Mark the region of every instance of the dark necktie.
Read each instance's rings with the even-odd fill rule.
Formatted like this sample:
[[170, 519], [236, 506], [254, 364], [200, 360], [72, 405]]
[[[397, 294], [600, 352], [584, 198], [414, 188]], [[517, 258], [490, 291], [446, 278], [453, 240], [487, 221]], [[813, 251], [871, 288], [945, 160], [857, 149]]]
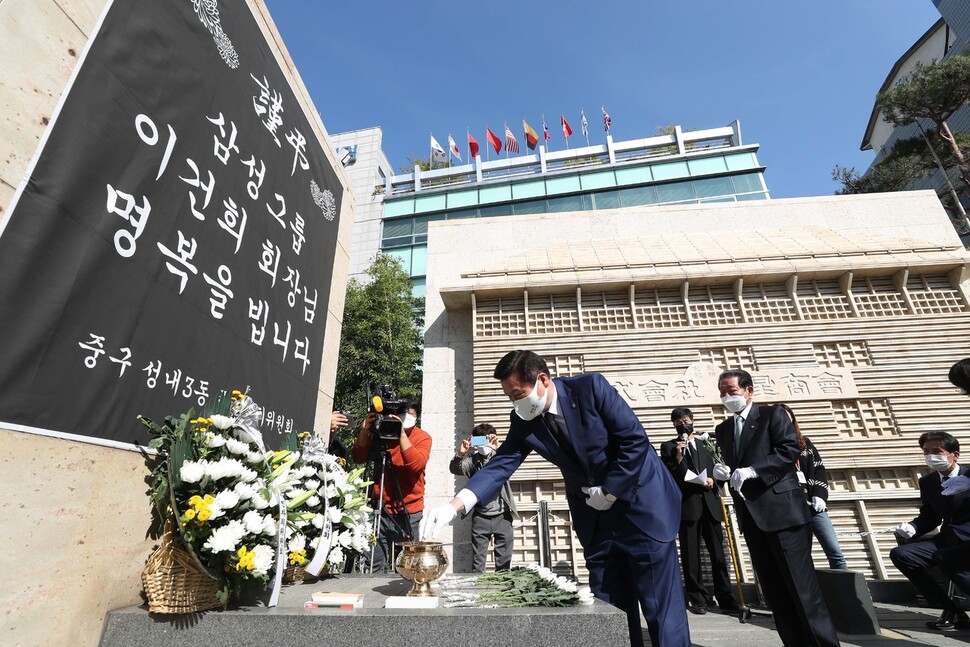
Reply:
[[545, 412], [542, 417], [546, 426], [555, 438], [560, 446], [569, 457], [578, 462], [578, 458], [568, 436], [556, 421], [555, 416], [549, 412]]
[[695, 453], [692, 445], [692, 441], [688, 441], [684, 449], [684, 456], [688, 462], [688, 466], [694, 471], [696, 471], [697, 464], [695, 458]]

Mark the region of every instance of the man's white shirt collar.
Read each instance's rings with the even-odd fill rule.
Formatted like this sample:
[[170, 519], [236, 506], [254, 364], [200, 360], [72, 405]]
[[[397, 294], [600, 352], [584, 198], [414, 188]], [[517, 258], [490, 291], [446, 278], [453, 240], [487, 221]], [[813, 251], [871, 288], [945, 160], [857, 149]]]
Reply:
[[748, 417], [753, 404], [753, 400], [748, 402], [747, 406], [738, 414], [734, 414], [740, 416], [743, 421], [746, 421]]
[[940, 472], [940, 478], [949, 477], [951, 478], [959, 475], [960, 471], [960, 467], [958, 463], [955, 463], [953, 468], [949, 472], [945, 473]]

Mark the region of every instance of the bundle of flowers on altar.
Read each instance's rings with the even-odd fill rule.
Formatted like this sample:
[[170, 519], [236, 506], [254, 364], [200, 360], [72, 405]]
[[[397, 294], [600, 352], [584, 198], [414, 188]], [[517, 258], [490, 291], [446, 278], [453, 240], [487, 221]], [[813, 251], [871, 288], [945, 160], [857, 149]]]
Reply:
[[589, 587], [579, 587], [575, 581], [557, 575], [550, 569], [534, 563], [524, 567], [517, 567], [507, 571], [500, 571], [477, 576], [446, 576], [440, 580], [441, 594], [446, 600], [444, 608], [463, 607], [488, 608], [507, 607], [560, 607], [593, 604], [593, 596]]
[[340, 572], [346, 560], [355, 554], [368, 554], [373, 541], [373, 534], [367, 502], [368, 487], [372, 483], [362, 479], [363, 467], [347, 472], [345, 460], [327, 453], [323, 441], [305, 431], [299, 435], [300, 459], [291, 467], [289, 479], [283, 492], [290, 508], [290, 522], [287, 527], [287, 562], [289, 566], [307, 568], [316, 557], [314, 566], [329, 572]]
[[[182, 544], [219, 585], [218, 598], [224, 606], [248, 589], [264, 588], [276, 566], [281, 516], [288, 516], [285, 506], [281, 506], [280, 488], [291, 480], [293, 466], [299, 456], [287, 450], [277, 452], [267, 451], [258, 428], [262, 411], [248, 395], [234, 391], [216, 397], [199, 417], [191, 409], [177, 418], [168, 416], [161, 425], [140, 416], [153, 438], [148, 446], [159, 452], [152, 460], [151, 497], [160, 521], [171, 523]], [[291, 502], [295, 507], [301, 502], [296, 499]]]

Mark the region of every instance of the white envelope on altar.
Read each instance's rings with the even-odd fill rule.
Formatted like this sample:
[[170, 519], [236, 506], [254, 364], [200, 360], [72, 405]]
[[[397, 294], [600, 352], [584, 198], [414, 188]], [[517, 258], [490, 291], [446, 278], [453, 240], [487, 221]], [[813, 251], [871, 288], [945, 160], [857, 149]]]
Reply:
[[685, 482], [690, 483], [694, 483], [700, 485], [706, 485], [708, 478], [706, 469], [703, 469], [698, 475], [689, 469], [687, 469], [684, 479]]

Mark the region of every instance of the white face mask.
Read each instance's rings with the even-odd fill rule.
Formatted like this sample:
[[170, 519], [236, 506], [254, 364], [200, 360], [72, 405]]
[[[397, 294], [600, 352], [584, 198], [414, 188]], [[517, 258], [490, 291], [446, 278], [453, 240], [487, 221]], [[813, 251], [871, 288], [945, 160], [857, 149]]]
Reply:
[[416, 417], [408, 412], [405, 416], [402, 422], [403, 429], [409, 429], [415, 427], [416, 423]]
[[925, 456], [925, 461], [926, 465], [935, 471], [940, 472], [948, 471], [951, 467], [948, 456], [933, 454], [929, 454]]
[[543, 413], [549, 393], [548, 387], [542, 397], [538, 395], [539, 378], [538, 377], [530, 394], [513, 402], [513, 408], [516, 414], [524, 420], [528, 421], [533, 419]]
[[747, 401], [743, 395], [733, 395], [729, 396], [723, 396], [721, 399], [723, 405], [733, 414], [739, 413], [744, 410], [747, 405]]

